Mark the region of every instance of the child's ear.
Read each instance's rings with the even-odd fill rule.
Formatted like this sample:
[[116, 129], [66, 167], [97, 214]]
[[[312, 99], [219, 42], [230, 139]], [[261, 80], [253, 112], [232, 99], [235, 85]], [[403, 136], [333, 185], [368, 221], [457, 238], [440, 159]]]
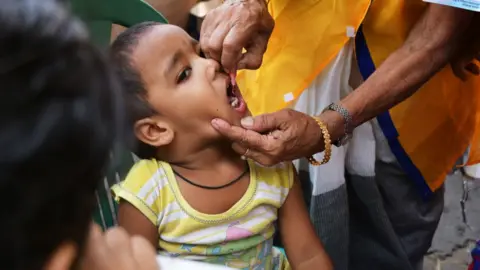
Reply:
[[170, 144], [173, 140], [174, 136], [174, 132], [170, 126], [167, 122], [156, 119], [150, 118], [144, 118], [136, 122], [134, 126], [134, 131], [137, 138], [141, 141], [147, 144], [155, 147], [159, 147], [164, 146]]

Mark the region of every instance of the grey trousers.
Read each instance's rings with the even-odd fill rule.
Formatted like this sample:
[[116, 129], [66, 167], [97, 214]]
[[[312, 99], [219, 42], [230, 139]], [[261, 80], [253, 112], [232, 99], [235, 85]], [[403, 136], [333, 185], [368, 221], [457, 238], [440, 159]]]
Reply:
[[[397, 269], [401, 270], [422, 269], [423, 257], [429, 248], [443, 210], [444, 198], [444, 192], [443, 188], [437, 191], [431, 199], [426, 201], [421, 198], [415, 185], [396, 163], [387, 163], [376, 161], [376, 177], [366, 177], [346, 174], [346, 184], [334, 190], [315, 196], [307, 196], [306, 200], [309, 205], [312, 221], [320, 238], [333, 262], [335, 270], [358, 269]], [[308, 173], [300, 172], [300, 177], [304, 186], [305, 193], [310, 195]]]

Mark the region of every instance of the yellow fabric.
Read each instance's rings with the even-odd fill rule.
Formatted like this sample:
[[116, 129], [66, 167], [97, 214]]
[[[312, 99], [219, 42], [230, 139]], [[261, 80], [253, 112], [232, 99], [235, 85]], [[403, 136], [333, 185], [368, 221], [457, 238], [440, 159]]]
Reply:
[[225, 265], [234, 268], [239, 268], [277, 270], [290, 269], [288, 262], [283, 254], [273, 246], [273, 237], [275, 230], [274, 223], [277, 219], [277, 212], [285, 200], [293, 183], [293, 166], [289, 163], [283, 163], [273, 167], [262, 167], [249, 160], [250, 174], [250, 183], [244, 195], [234, 206], [224, 213], [214, 215], [201, 213], [190, 206], [181, 193], [173, 171], [168, 163], [155, 160], [141, 160], [133, 167], [124, 181], [112, 188], [117, 201], [121, 199], [127, 201], [133, 205], [150, 220], [154, 226], [158, 227], [160, 252], [164, 255]]
[[[366, 40], [374, 62], [377, 67], [396, 49], [402, 45], [412, 27], [424, 11], [428, 4], [418, 0], [373, 1], [353, 0], [270, 0], [269, 10], [275, 19], [276, 25], [264, 59], [264, 63], [258, 71], [242, 71], [238, 77], [238, 83], [253, 115], [275, 111], [289, 105], [291, 99], [296, 99], [347, 42], [346, 28], [351, 25], [356, 31], [362, 22]], [[473, 78], [465, 83], [454, 77], [448, 66], [432, 79], [413, 97], [390, 110], [391, 117], [398, 132], [401, 145], [421, 173], [431, 190], [436, 190], [443, 182], [447, 173], [470, 143], [472, 148], [470, 163], [480, 162], [480, 130], [479, 103], [480, 78]]]
[[324, 0], [270, 0], [269, 9], [275, 20], [275, 28], [270, 39], [267, 50], [264, 56], [262, 67], [255, 71], [240, 71], [236, 79], [253, 115], [268, 112], [273, 112], [286, 106], [291, 102], [285, 102], [285, 95], [297, 98], [301, 93], [333, 58], [349, 39], [347, 35], [347, 27], [352, 27], [355, 32], [363, 19], [370, 4], [370, 0], [354, 0], [350, 1]]

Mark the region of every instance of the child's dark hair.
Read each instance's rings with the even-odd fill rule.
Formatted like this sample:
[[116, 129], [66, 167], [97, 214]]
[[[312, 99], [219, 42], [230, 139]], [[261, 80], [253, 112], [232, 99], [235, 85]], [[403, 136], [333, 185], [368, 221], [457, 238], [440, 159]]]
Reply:
[[117, 99], [121, 93], [114, 93], [117, 87], [104, 59], [90, 44], [83, 26], [69, 15], [58, 0], [3, 0], [0, 6], [0, 109], [0, 221], [0, 265], [2, 269], [19, 270], [42, 269], [55, 251], [62, 243], [71, 242], [81, 251], [87, 236], [95, 203], [95, 190], [103, 176], [117, 129], [119, 125]]
[[[110, 51], [110, 56], [114, 70], [121, 83], [125, 98], [126, 110], [127, 119], [132, 131], [135, 122], [142, 119], [154, 115], [156, 112], [150, 106], [146, 98], [148, 94], [147, 90], [138, 69], [134, 65], [132, 61], [132, 55], [138, 44], [139, 39], [154, 27], [162, 24], [157, 22], [143, 22], [127, 29], [118, 36], [111, 46]], [[135, 139], [133, 143], [128, 143], [133, 152], [142, 159], [149, 159], [155, 157], [157, 150], [153, 147]]]

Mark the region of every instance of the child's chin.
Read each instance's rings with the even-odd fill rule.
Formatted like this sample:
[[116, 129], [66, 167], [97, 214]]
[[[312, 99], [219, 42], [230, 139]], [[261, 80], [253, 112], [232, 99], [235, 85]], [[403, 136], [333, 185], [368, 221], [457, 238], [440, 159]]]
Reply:
[[247, 107], [244, 117], [248, 117], [253, 115], [252, 114]]
[[229, 123], [234, 126], [241, 126], [241, 119], [244, 117], [238, 114], [233, 116], [231, 116], [228, 120]]
[[240, 124], [241, 119], [242, 119], [246, 117], [252, 116], [251, 112], [250, 112], [247, 107], [247, 109], [242, 113], [238, 113], [237, 111], [237, 114], [235, 118], [235, 122], [237, 125], [237, 121], [239, 126]]
[[251, 116], [252, 116], [251, 112], [248, 109], [248, 108], [243, 111], [245, 112], [240, 112], [236, 110], [233, 108], [228, 108], [231, 110], [228, 112], [223, 113], [225, 114], [220, 114], [213, 118], [219, 118], [224, 120], [234, 126], [241, 126], [241, 120], [246, 117]]

